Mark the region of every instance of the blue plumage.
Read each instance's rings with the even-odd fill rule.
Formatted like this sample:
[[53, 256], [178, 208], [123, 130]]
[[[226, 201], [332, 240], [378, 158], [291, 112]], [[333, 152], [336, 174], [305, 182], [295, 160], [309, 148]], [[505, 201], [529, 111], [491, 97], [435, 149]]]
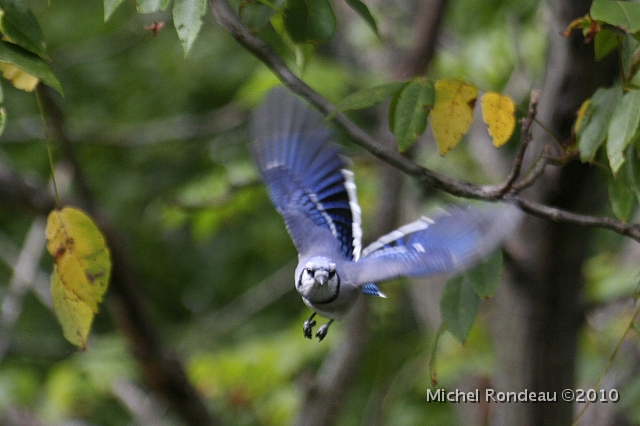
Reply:
[[331, 132], [324, 124], [319, 114], [306, 108], [282, 87], [271, 91], [265, 102], [257, 111], [252, 122], [253, 140], [252, 150], [255, 161], [266, 184], [273, 204], [282, 216], [299, 254], [299, 261], [295, 274], [295, 285], [303, 300], [315, 312], [303, 326], [304, 336], [311, 339], [315, 313], [332, 319], [329, 323], [320, 327], [315, 335], [321, 340], [334, 320], [343, 318], [362, 294], [386, 298], [375, 283], [403, 276], [425, 276], [458, 272], [472, 265], [496, 248], [503, 236], [513, 228], [515, 216], [510, 209], [480, 211], [469, 207], [453, 209], [432, 219], [424, 217], [381, 237], [361, 251], [361, 214], [352, 173], [348, 170], [337, 145], [331, 143]]

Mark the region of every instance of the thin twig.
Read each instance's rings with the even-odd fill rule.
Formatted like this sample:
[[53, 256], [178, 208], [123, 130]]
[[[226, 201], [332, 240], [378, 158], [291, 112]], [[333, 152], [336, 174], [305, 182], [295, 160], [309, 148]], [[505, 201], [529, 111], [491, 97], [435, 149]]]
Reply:
[[518, 193], [523, 190], [531, 186], [540, 176], [544, 171], [549, 163], [550, 146], [548, 145], [543, 148], [542, 152], [539, 158], [535, 161], [532, 168], [519, 180], [511, 185], [511, 192]]
[[503, 184], [498, 187], [496, 196], [500, 197], [507, 193], [511, 188], [520, 175], [525, 153], [532, 139], [531, 128], [537, 114], [537, 106], [539, 99], [539, 91], [533, 90], [531, 93], [529, 107], [526, 119], [524, 118], [521, 133], [521, 140], [519, 149], [517, 153], [510, 173]]

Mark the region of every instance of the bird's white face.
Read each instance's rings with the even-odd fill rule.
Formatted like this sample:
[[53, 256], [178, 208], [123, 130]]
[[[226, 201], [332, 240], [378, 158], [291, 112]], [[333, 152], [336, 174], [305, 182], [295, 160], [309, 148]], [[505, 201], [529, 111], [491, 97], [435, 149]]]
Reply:
[[297, 285], [297, 289], [299, 293], [311, 301], [317, 303], [330, 300], [336, 297], [340, 286], [340, 280], [336, 268], [336, 264], [326, 257], [314, 257], [305, 264], [301, 272]]

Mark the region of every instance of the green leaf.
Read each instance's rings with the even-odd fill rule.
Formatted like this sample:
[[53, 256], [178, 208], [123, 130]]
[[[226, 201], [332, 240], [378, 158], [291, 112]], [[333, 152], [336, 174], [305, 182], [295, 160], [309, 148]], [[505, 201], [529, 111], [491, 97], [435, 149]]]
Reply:
[[624, 162], [624, 152], [627, 146], [637, 137], [640, 120], [640, 91], [636, 90], [632, 90], [624, 95], [614, 111], [608, 127], [607, 136], [607, 153], [612, 171], [616, 174]]
[[390, 96], [395, 95], [401, 91], [407, 84], [406, 82], [392, 82], [372, 87], [363, 89], [344, 98], [336, 107], [340, 111], [358, 110], [368, 108], [378, 104]]
[[494, 295], [499, 285], [503, 262], [502, 251], [497, 249], [496, 253], [491, 256], [476, 266], [469, 270], [464, 274], [477, 295], [482, 298], [488, 298]]
[[403, 151], [409, 148], [426, 129], [428, 115], [434, 103], [435, 92], [433, 81], [422, 78], [417, 78], [407, 84], [396, 96], [396, 101], [393, 109], [389, 111], [393, 113], [393, 119], [389, 121], [392, 125], [391, 130], [395, 135], [397, 140], [399, 150]]
[[447, 282], [440, 301], [441, 315], [444, 324], [454, 337], [461, 342], [464, 342], [474, 322], [480, 300], [478, 296], [467, 279], [463, 276], [457, 276]]
[[105, 22], [109, 20], [109, 19], [113, 13], [124, 0], [104, 0], [104, 20]]
[[279, 9], [267, 2], [253, 1], [246, 0], [241, 3], [239, 9], [239, 15], [243, 22], [252, 32], [256, 33], [267, 27], [272, 17]]
[[618, 105], [623, 94], [622, 88], [619, 85], [608, 89], [598, 89], [594, 94], [591, 99], [590, 105], [577, 130], [578, 145], [580, 153], [581, 161], [585, 162], [593, 159], [598, 149], [606, 139], [608, 126], [616, 106]]
[[374, 18], [371, 14], [368, 8], [362, 1], [358, 0], [345, 0], [348, 5], [363, 19], [364, 19], [371, 28], [375, 34], [379, 37], [378, 29], [376, 22]]
[[27, 6], [20, 0], [0, 0], [0, 32], [13, 42], [27, 50], [43, 58], [47, 58], [45, 42], [38, 22]]
[[206, 11], [206, 0], [175, 0], [173, 11], [173, 16], [174, 24], [185, 53], [186, 58], [198, 34], [202, 24], [202, 18]]
[[590, 14], [593, 19], [598, 21], [602, 21], [622, 29], [629, 33], [635, 33], [640, 31], [640, 4], [628, 1], [595, 0], [591, 6]]
[[330, 3], [326, 0], [288, 0], [283, 11], [284, 19], [284, 25], [292, 40], [296, 43], [303, 43], [322, 44], [328, 42], [332, 37], [336, 28], [336, 18]]
[[108, 287], [111, 269], [110, 253], [102, 234], [90, 217], [78, 209], [67, 207], [52, 211], [48, 216], [46, 231], [47, 249], [54, 259], [54, 268], [51, 280], [51, 289], [54, 311], [62, 326], [64, 336], [72, 343], [84, 349], [94, 316], [98, 311], [98, 307]]
[[622, 42], [622, 37], [612, 31], [605, 29], [603, 29], [597, 33], [594, 38], [594, 49], [596, 60], [600, 60], [603, 58], [613, 50], [617, 48]]
[[608, 189], [609, 201], [615, 216], [622, 221], [627, 221], [631, 212], [634, 200], [634, 193], [632, 190], [630, 182], [630, 178], [627, 167], [622, 167], [615, 176], [613, 175], [609, 176]]
[[640, 203], [640, 161], [638, 157], [638, 153], [635, 146], [631, 146], [627, 148], [626, 155], [626, 159], [625, 163], [624, 168], [626, 168], [626, 176], [631, 190], [635, 196], [638, 203]]
[[138, 13], [153, 13], [160, 10], [166, 10], [170, 3], [170, 0], [136, 0], [137, 7]]
[[63, 92], [61, 85], [45, 61], [38, 56], [12, 43], [0, 41], [0, 62], [4, 62], [12, 64], [29, 74], [33, 75], [62, 94]]

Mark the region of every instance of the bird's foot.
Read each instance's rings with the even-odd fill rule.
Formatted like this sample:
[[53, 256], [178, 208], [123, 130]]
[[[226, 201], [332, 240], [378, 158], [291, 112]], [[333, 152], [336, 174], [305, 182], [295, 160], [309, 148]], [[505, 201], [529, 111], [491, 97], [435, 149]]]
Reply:
[[313, 328], [316, 324], [316, 321], [312, 320], [312, 318], [310, 318], [304, 322], [303, 327], [303, 331], [304, 337], [308, 339], [312, 339], [313, 332]]
[[321, 342], [327, 334], [328, 332], [329, 326], [333, 323], [333, 319], [327, 323], [323, 325], [318, 329], [316, 333], [316, 336]]

